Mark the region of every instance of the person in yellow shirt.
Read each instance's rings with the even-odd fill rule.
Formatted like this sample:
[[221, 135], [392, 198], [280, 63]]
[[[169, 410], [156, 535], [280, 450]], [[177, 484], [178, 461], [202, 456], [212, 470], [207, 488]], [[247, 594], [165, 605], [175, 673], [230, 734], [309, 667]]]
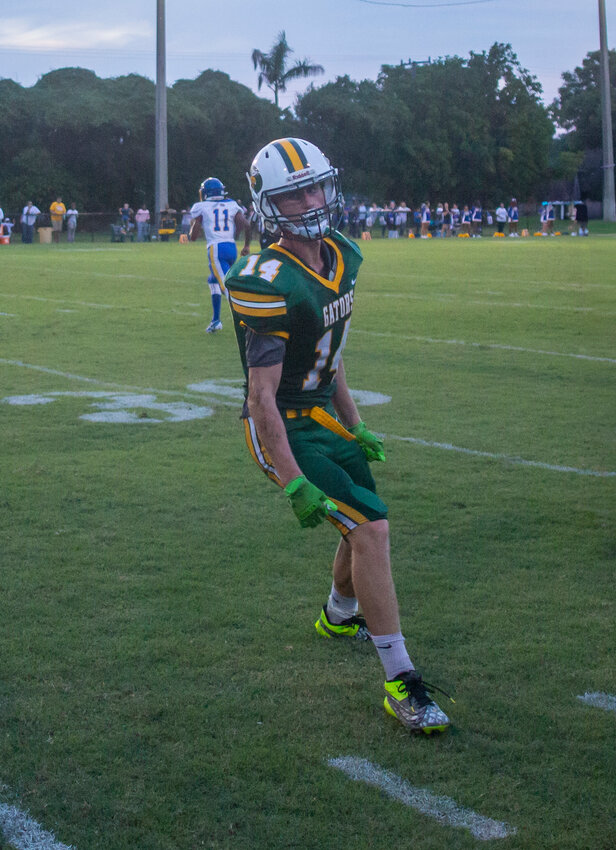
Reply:
[[54, 243], [59, 243], [62, 230], [64, 217], [66, 213], [66, 208], [62, 201], [62, 197], [58, 197], [50, 206], [50, 211], [52, 227], [53, 231], [52, 235]]

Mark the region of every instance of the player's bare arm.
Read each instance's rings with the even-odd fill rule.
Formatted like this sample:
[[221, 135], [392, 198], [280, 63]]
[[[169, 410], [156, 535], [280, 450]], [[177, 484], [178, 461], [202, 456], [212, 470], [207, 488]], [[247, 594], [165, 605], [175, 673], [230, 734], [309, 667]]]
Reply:
[[289, 445], [284, 424], [276, 404], [276, 394], [282, 374], [282, 363], [271, 366], [250, 368], [248, 382], [248, 407], [258, 433], [270, 456], [283, 486], [303, 473], [294, 458]]
[[244, 215], [241, 211], [238, 211], [234, 219], [235, 225], [236, 233], [244, 232], [244, 245], [240, 251], [241, 256], [247, 256], [250, 252], [251, 230], [251, 225], [249, 220]]
[[190, 241], [195, 241], [201, 236], [203, 232], [201, 222], [199, 218], [196, 218], [192, 220], [190, 227], [189, 236]]

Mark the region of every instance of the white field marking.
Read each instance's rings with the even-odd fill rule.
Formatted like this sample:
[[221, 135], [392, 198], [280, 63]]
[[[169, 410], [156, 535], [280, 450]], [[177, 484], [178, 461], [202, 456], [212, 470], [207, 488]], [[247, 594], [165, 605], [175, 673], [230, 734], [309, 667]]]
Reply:
[[616, 712], [616, 696], [600, 692], [587, 692], [583, 695], [579, 695], [577, 699], [591, 706], [603, 709], [607, 711], [612, 711]]
[[[56, 391], [47, 393], [4, 397], [0, 402], [15, 406], [23, 406], [46, 405], [61, 397], [88, 398], [98, 399], [89, 405], [99, 410], [95, 413], [83, 414], [78, 418], [93, 422], [132, 424], [156, 424], [166, 422], [182, 422], [211, 417], [214, 412], [213, 408], [200, 406], [183, 401], [162, 403], [156, 401], [156, 396], [152, 394], [144, 394], [92, 391], [73, 392], [69, 391]], [[165, 414], [162, 419], [143, 415], [143, 410], [150, 410]]]
[[18, 315], [4, 312], [0, 312], [0, 316], [9, 317], [15, 317]]
[[[243, 402], [244, 396], [243, 389], [239, 386], [233, 386], [233, 384], [243, 384], [243, 381], [235, 381], [208, 380], [197, 383], [189, 384], [188, 389], [198, 392], [209, 393], [226, 396], [237, 399]], [[350, 393], [354, 401], [361, 406], [372, 406], [386, 404], [391, 402], [391, 396], [376, 392], [350, 389]], [[228, 386], [221, 386], [221, 384], [228, 384]]]
[[382, 337], [390, 337], [399, 339], [448, 345], [456, 345], [479, 348], [484, 348], [561, 357], [566, 357], [597, 362], [616, 363], [616, 358], [594, 356], [583, 354], [569, 353], [535, 349], [503, 344], [471, 342], [454, 339], [441, 339], [415, 335], [405, 335], [388, 332], [380, 332], [352, 329], [350, 333]]
[[11, 298], [18, 298], [47, 303], [66, 304], [99, 309], [133, 311], [166, 315], [170, 313], [178, 315], [201, 317], [202, 313], [181, 311], [173, 309], [167, 310], [145, 307], [108, 304], [67, 299], [56, 299], [29, 295], [0, 292], [0, 297]]
[[494, 453], [461, 447], [448, 443], [430, 441], [414, 437], [408, 437], [386, 434], [380, 434], [384, 439], [411, 443], [423, 446], [461, 453], [469, 455], [494, 459], [504, 461], [508, 463], [530, 467], [535, 467], [557, 472], [572, 473], [580, 475], [604, 478], [616, 477], [616, 471], [601, 471], [551, 464], [498, 453]]
[[[613, 286], [609, 284], [591, 283], [587, 282], [581, 283], [574, 282], [566, 284], [559, 280], [530, 280], [526, 279], [523, 284], [531, 286], [538, 286], [553, 287], [557, 289], [574, 289], [581, 292], [591, 289], [608, 289], [613, 292]], [[405, 277], [395, 273], [390, 274], [378, 272], [378, 278], [381, 279], [387, 278], [408, 283], [421, 282], [432, 280], [442, 282], [443, 278], [442, 274], [427, 274], [422, 271], [421, 275], [415, 275], [411, 274]], [[466, 284], [481, 284], [485, 282], [482, 278], [463, 277]], [[505, 293], [499, 292], [491, 292], [487, 290], [476, 290], [474, 294], [487, 294], [502, 295]], [[507, 267], [517, 270], [517, 265], [513, 264], [512, 265], [499, 263], [499, 268], [503, 269]], [[370, 272], [364, 272], [364, 275], [370, 275]]]
[[[138, 280], [164, 282], [178, 284], [178, 277], [157, 277], [150, 275], [124, 274], [120, 274], [113, 272], [102, 272], [88, 271], [88, 275], [91, 277], [127, 278]], [[27, 266], [19, 264], [19, 270], [39, 271], [37, 266]], [[189, 275], [181, 280], [181, 284], [190, 284], [194, 282]], [[204, 278], [200, 277], [197, 281], [201, 282]]]
[[[65, 372], [47, 367], [32, 364], [28, 364], [18, 360], [12, 360], [0, 358], [0, 365], [11, 365], [61, 377], [70, 380], [79, 381], [103, 387], [108, 387], [122, 391], [144, 393], [198, 399], [203, 402], [205, 398], [203, 394], [192, 393], [181, 390], [166, 390], [149, 387], [142, 387], [97, 379]], [[216, 399], [218, 405], [238, 407], [238, 403]], [[215, 391], [218, 395], [220, 388]]]
[[13, 806], [11, 806], [0, 802], [0, 837], [4, 835], [4, 840], [8, 842], [18, 850], [72, 850], [72, 845], [66, 845], [58, 841], [52, 833], [45, 830], [26, 813]]
[[484, 841], [509, 837], [517, 833], [516, 827], [478, 814], [472, 810], [461, 806], [449, 797], [437, 795], [426, 789], [413, 786], [395, 774], [385, 770], [365, 759], [349, 756], [327, 759], [328, 765], [341, 771], [354, 781], [360, 781], [377, 788], [392, 798], [447, 826], [466, 829], [476, 838]]
[[454, 298], [459, 299], [464, 306], [469, 304], [502, 308], [506, 307], [560, 311], [587, 313], [600, 312], [601, 316], [612, 316], [616, 314], [599, 308], [551, 305], [546, 305], [518, 302], [507, 302], [472, 299], [461, 299], [456, 295], [442, 293], [437, 297], [420, 295], [415, 293], [398, 293], [364, 292], [362, 297], [368, 297], [417, 300], [431, 302], [438, 301], [446, 303], [453, 303]]
[[[0, 364], [12, 365], [87, 383], [126, 391], [136, 391], [140, 393], [149, 393], [157, 395], [180, 396], [205, 400], [204, 394], [212, 393], [217, 396], [215, 404], [236, 407], [241, 406], [241, 396], [238, 389], [228, 385], [242, 382], [233, 380], [209, 381], [188, 385], [189, 390], [201, 388], [196, 392], [191, 392], [155, 389], [150, 387], [144, 388], [91, 378], [31, 364], [27, 364], [21, 361], [0, 358]], [[514, 464], [547, 469], [551, 471], [566, 472], [595, 477], [616, 477], [616, 472], [588, 470], [556, 465], [493, 453], [458, 447], [452, 444], [429, 441], [420, 438], [391, 435], [383, 435], [387, 439], [413, 443], [427, 447], [436, 448], [477, 456], [501, 460]], [[377, 393], [368, 393], [351, 390], [351, 394], [359, 404], [370, 404], [385, 403], [391, 398]], [[230, 397], [237, 400], [222, 401], [220, 395]], [[8, 399], [2, 399], [6, 404]], [[13, 404], [19, 403], [13, 400]]]

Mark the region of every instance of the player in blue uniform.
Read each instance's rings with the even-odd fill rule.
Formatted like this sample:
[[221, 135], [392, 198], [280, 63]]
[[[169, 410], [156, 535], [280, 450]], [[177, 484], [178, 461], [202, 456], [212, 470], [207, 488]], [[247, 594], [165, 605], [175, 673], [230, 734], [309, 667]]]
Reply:
[[482, 221], [483, 211], [480, 203], [478, 200], [471, 210], [471, 217], [472, 237], [481, 238], [481, 234], [480, 232]]
[[519, 237], [518, 229], [519, 213], [518, 206], [516, 198], [512, 198], [511, 203], [507, 210], [509, 229], [509, 237]]
[[241, 251], [242, 257], [249, 253], [251, 228], [240, 207], [235, 201], [226, 197], [225, 187], [219, 179], [211, 177], [203, 181], [200, 187], [200, 201], [194, 204], [190, 211], [191, 219], [190, 240], [195, 241], [202, 232], [206, 240], [210, 273], [208, 279], [212, 299], [213, 317], [205, 332], [213, 333], [222, 329], [220, 314], [225, 275], [237, 258], [236, 237], [243, 229], [245, 238], [245, 243]]
[[316, 146], [302, 139], [286, 138], [267, 144], [255, 157], [248, 176], [255, 210], [269, 231], [282, 233], [280, 240], [262, 252], [237, 261], [225, 279], [247, 384], [247, 402], [244, 412], [245, 434], [251, 454], [264, 473], [284, 490], [302, 527], [313, 527], [328, 519], [342, 534], [334, 561], [331, 593], [314, 627], [323, 638], [371, 638], [385, 670], [385, 709], [411, 731], [429, 733], [446, 729], [450, 720], [429, 695], [434, 688], [423, 681], [411, 662], [400, 627], [397, 600], [389, 562], [389, 531], [386, 506], [379, 497], [367, 461], [385, 461], [382, 441], [367, 429], [360, 417], [346, 381], [343, 353], [350, 326], [361, 254], [357, 246], [335, 230], [344, 206], [337, 171]]

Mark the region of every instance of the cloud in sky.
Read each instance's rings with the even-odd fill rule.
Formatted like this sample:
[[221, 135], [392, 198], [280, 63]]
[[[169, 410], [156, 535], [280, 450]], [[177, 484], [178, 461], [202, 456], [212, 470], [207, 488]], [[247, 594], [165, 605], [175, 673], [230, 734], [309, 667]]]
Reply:
[[101, 24], [90, 21], [55, 23], [35, 25], [27, 18], [4, 18], [0, 32], [0, 48], [12, 50], [37, 52], [53, 52], [57, 51], [110, 48], [123, 48], [138, 40], [141, 42], [145, 36], [152, 36], [152, 27], [148, 28], [142, 23]]
[[[207, 68], [227, 73], [234, 80], [256, 90], [257, 75], [250, 59], [254, 47], [268, 51], [280, 29], [286, 30], [288, 41], [295, 51], [291, 60], [306, 58], [325, 67], [325, 74], [313, 80], [317, 86], [346, 74], [355, 80], [376, 79], [383, 64], [453, 55], [468, 57], [470, 51], [481, 52], [497, 41], [511, 44], [523, 67], [538, 77], [544, 89], [543, 100], [548, 104], [557, 93], [562, 73], [579, 65], [588, 51], [599, 49], [597, 0], [486, 0], [480, 5], [465, 5], [462, 0], [428, 0], [399, 0], [410, 7], [368, 3], [356, 0], [311, 0], [309, 14], [298, 0], [260, 0], [251, 11], [246, 0], [224, 0], [223, 4], [196, 0], [166, 0], [167, 80], [169, 85], [182, 78], [193, 78]], [[58, 68], [75, 65], [91, 69], [103, 78], [135, 73], [154, 79], [156, 74], [156, 4], [151, 0], [105, 0], [104, 5], [81, 2], [50, 4], [48, 0], [21, 0], [15, 11], [0, 21], [0, 78], [8, 77], [25, 86], [32, 86], [41, 75]], [[282, 107], [292, 106], [296, 93], [304, 91], [311, 81], [301, 80], [293, 82], [281, 99]], [[606, 0], [609, 45], [615, 45], [616, 0]]]

